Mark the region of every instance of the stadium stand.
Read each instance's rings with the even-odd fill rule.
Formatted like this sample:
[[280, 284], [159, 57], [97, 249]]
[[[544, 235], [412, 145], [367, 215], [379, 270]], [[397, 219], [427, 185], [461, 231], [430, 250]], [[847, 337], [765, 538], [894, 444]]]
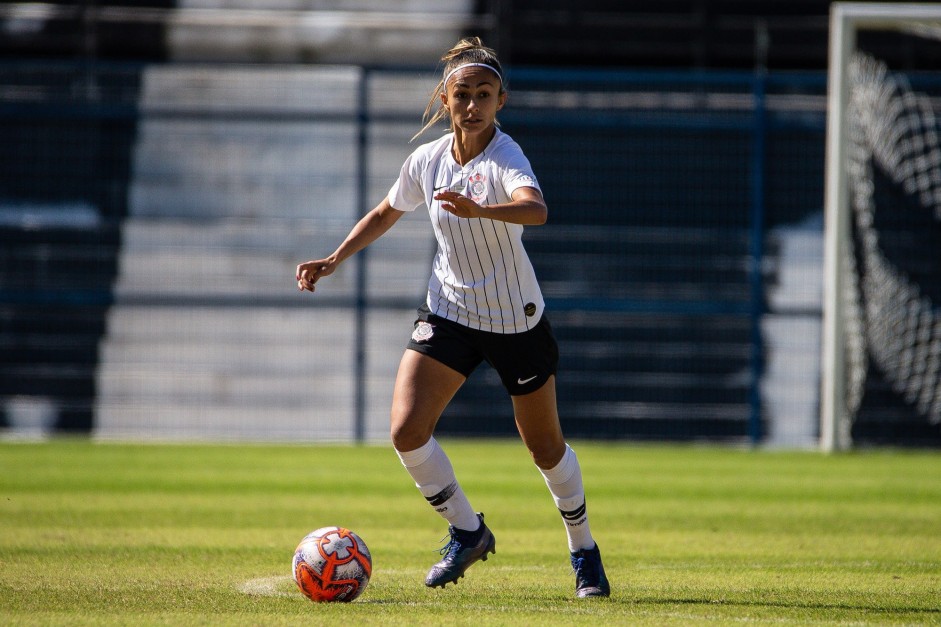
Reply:
[[[55, 65], [5, 64], [0, 68], [0, 80], [4, 87], [0, 125], [3, 147], [0, 157], [0, 325], [0, 395], [11, 414], [19, 407], [46, 406], [43, 422], [65, 431], [86, 431], [91, 427], [97, 347], [104, 329], [104, 314], [111, 303], [111, 293], [120, 243], [120, 222], [126, 210], [131, 148], [135, 133], [134, 110], [137, 77], [135, 72], [114, 73], [98, 81], [69, 61]], [[87, 102], [89, 91], [108, 98], [112, 111], [104, 112]]]
[[[826, 2], [673, 1], [661, 3], [508, 1], [187, 1], [9, 3], [0, 9], [0, 54], [7, 60], [48, 58], [64, 69], [58, 74], [24, 73], [22, 63], [11, 63], [3, 81], [4, 170], [0, 174], [0, 391], [7, 417], [40, 412], [59, 430], [97, 430], [106, 436], [344, 439], [351, 437], [354, 355], [329, 351], [355, 345], [348, 307], [356, 298], [357, 276], [352, 264], [310, 308], [300, 306], [286, 281], [296, 261], [336, 244], [356, 215], [356, 88], [364, 70], [356, 65], [418, 64], [423, 68], [464, 31], [488, 33], [512, 66], [823, 70], [826, 64]], [[750, 296], [746, 184], [740, 176], [715, 186], [697, 203], [644, 160], [663, 138], [655, 126], [634, 134], [632, 178], [623, 184], [600, 186], [586, 200], [586, 171], [606, 167], [585, 154], [607, 155], [609, 132], [587, 137], [577, 149], [552, 144], [538, 127], [514, 127], [552, 200], [552, 225], [530, 231], [527, 241], [554, 312], [552, 320], [563, 350], [562, 410], [570, 436], [744, 440], [754, 435], [755, 307], [790, 341], [779, 393], [811, 414], [817, 389], [807, 383], [814, 348], [813, 299], [796, 304], [769, 285], [766, 303]], [[369, 326], [365, 438], [385, 438], [390, 383], [402, 342], [390, 329], [403, 328], [422, 292], [432, 250], [413, 247], [429, 236], [420, 220], [406, 221], [368, 254]], [[807, 276], [816, 266], [813, 219], [822, 198], [821, 110], [812, 108], [787, 114], [811, 120], [804, 134], [778, 130], [768, 145], [768, 245], [774, 255], [796, 245]], [[410, 121], [374, 120], [369, 132], [367, 203], [384, 193], [405, 153], [428, 85], [411, 73], [408, 79], [388, 75], [370, 88], [413, 94], [379, 115], [411, 115]], [[511, 433], [509, 405], [486, 368], [461, 391], [441, 424], [448, 434]], [[666, 154], [694, 187], [722, 181], [748, 147], [725, 137], [707, 157], [672, 144]], [[815, 426], [805, 422], [780, 442], [806, 444]], [[893, 49], [913, 64], [933, 62], [919, 50]], [[766, 372], [777, 372], [780, 354], [758, 356]], [[624, 187], [632, 188], [631, 213], [617, 212]], [[320, 375], [324, 353], [339, 361], [334, 375]], [[769, 284], [785, 285], [784, 273], [775, 268]], [[725, 224], [716, 206], [739, 216]], [[317, 421], [314, 409], [336, 422]]]

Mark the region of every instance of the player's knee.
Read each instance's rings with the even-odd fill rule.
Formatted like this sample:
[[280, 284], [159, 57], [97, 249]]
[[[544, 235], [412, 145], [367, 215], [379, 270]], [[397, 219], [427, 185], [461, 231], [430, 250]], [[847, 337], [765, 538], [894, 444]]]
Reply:
[[545, 469], [549, 469], [555, 467], [561, 460], [565, 452], [565, 441], [557, 442], [553, 440], [547, 440], [536, 443], [530, 443], [528, 447], [534, 463], [540, 468]]
[[394, 448], [399, 451], [410, 451], [425, 445], [433, 434], [424, 429], [418, 429], [408, 423], [408, 421], [400, 422], [394, 420], [390, 432], [391, 440]]

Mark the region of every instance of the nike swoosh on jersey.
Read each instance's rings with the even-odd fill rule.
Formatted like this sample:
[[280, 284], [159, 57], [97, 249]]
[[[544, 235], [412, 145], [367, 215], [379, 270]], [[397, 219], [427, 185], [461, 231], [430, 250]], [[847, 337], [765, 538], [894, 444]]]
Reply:
[[526, 379], [518, 378], [517, 383], [519, 385], [523, 385], [532, 381], [536, 379], [538, 375], [533, 376]]

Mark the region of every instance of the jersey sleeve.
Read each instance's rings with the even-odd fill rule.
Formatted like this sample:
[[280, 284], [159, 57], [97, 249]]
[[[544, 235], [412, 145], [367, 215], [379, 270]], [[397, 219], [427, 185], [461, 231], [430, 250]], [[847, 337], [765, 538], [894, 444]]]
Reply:
[[392, 207], [400, 211], [412, 212], [426, 202], [425, 194], [422, 185], [422, 175], [423, 169], [420, 162], [420, 156], [416, 151], [411, 154], [403, 164], [398, 178], [392, 186], [388, 194], [388, 199]]
[[522, 187], [532, 187], [542, 192], [529, 161], [517, 143], [513, 142], [504, 148], [500, 161], [500, 173], [503, 186], [508, 197], [512, 197], [514, 191]]

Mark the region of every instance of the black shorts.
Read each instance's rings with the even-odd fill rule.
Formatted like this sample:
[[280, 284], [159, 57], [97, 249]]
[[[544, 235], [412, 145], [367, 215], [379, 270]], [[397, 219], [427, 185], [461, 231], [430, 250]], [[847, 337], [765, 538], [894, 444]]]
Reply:
[[428, 356], [468, 377], [482, 361], [487, 361], [497, 372], [510, 395], [524, 395], [535, 391], [542, 387], [551, 376], [556, 374], [559, 356], [557, 343], [548, 320], [545, 314], [536, 326], [528, 331], [512, 334], [503, 334], [475, 330], [431, 313], [425, 304], [419, 308], [412, 336], [406, 347]]

